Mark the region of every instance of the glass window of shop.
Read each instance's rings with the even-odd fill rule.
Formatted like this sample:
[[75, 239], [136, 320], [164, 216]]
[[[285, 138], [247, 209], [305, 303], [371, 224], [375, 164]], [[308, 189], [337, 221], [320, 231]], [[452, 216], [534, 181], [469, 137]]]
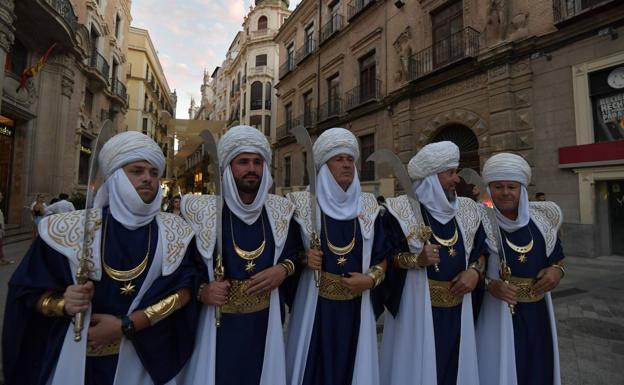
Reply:
[[589, 74], [589, 85], [593, 116], [594, 134], [594, 138], [595, 142], [602, 142], [620, 140], [624, 140], [624, 64], [617, 66], [602, 70], [593, 72]]

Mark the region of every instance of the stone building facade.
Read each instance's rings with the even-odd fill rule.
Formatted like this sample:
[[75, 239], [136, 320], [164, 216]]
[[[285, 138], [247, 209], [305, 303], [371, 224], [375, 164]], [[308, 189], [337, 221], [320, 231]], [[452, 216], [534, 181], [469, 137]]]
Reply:
[[[91, 144], [105, 119], [111, 119], [116, 130], [125, 130], [124, 115], [128, 106], [125, 82], [125, 70], [128, 30], [131, 20], [129, 0], [19, 0], [3, 0], [0, 4], [0, 62], [5, 68], [0, 73], [0, 87], [2, 91], [0, 117], [0, 189], [5, 197], [2, 208], [9, 223], [18, 224], [30, 223], [28, 207], [38, 193], [45, 194], [48, 200], [61, 192], [72, 193], [84, 191], [87, 181]], [[52, 45], [51, 55], [40, 71], [26, 82], [25, 87], [16, 92], [23, 70], [35, 65]]]
[[479, 169], [490, 155], [507, 150], [523, 155], [534, 168], [530, 194], [540, 191], [564, 209], [562, 236], [568, 254], [584, 256], [624, 254], [624, 195], [624, 119], [624, 105], [620, 88], [624, 88], [624, 28], [624, 2], [589, 0], [424, 0], [412, 1], [354, 0], [348, 1], [302, 0], [276, 37], [280, 50], [276, 144], [277, 174], [275, 178], [278, 193], [301, 189], [308, 182], [303, 165], [306, 157], [289, 132], [294, 125], [304, 125], [314, 138], [329, 127], [348, 127], [360, 139], [362, 154], [360, 174], [365, 190], [388, 196], [397, 193], [391, 169], [364, 161], [376, 149], [387, 148], [397, 153], [405, 164], [426, 143], [451, 139], [461, 148], [461, 166]]
[[162, 149], [168, 162], [164, 176], [166, 180], [173, 178], [174, 132], [168, 130], [166, 122], [170, 119], [175, 117], [177, 98], [176, 94], [171, 91], [152, 41], [148, 31], [140, 28], [130, 27], [128, 39], [128, 60], [127, 83], [129, 99], [129, 107], [126, 116], [126, 123], [128, 130], [140, 131], [154, 139]]

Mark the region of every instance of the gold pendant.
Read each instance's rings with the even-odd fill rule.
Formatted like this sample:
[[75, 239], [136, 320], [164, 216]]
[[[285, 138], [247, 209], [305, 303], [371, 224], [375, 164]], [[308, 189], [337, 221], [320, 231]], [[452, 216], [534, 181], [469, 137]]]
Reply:
[[254, 264], [253, 260], [249, 260], [251, 261], [248, 261], [245, 267], [245, 271], [249, 273], [253, 272], [253, 271], [255, 268], [255, 262]]
[[122, 295], [133, 295], [135, 291], [136, 286], [131, 282], [133, 281], [126, 281], [120, 289]]
[[527, 259], [526, 255], [524, 254], [519, 254], [518, 257], [518, 261], [522, 263], [526, 263]]
[[337, 263], [339, 266], [343, 266], [347, 263], [347, 259], [343, 256], [342, 256], [337, 259]]
[[457, 253], [453, 246], [450, 246], [448, 252], [449, 256], [454, 257], [458, 254]]

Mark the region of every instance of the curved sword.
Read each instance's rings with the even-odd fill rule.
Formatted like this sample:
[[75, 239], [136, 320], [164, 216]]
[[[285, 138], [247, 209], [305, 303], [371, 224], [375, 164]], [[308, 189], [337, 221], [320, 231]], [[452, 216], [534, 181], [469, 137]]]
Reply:
[[[319, 235], [320, 231], [317, 226], [317, 210], [316, 187], [316, 171], [314, 161], [312, 145], [311, 139], [307, 130], [302, 126], [297, 125], [291, 129], [298, 143], [303, 146], [307, 155], [306, 160], [306, 168], [308, 175], [310, 199], [310, 218], [312, 226], [312, 230], [310, 242], [310, 248], [320, 250], [321, 246]], [[320, 284], [320, 270], [314, 270], [314, 277], [317, 288]]]
[[[220, 281], [224, 279], [225, 274], [222, 255], [222, 216], [223, 202], [221, 182], [221, 175], [219, 165], [217, 146], [214, 136], [209, 130], [203, 130], [200, 134], [207, 151], [210, 157], [210, 166], [213, 171], [215, 189], [214, 194], [216, 198], [216, 218], [215, 227], [216, 225], [217, 248], [216, 265], [214, 271], [214, 276], [217, 281]], [[215, 313], [216, 326], [219, 327], [221, 323], [221, 307], [217, 305]]]
[[[93, 209], [93, 203], [98, 186], [98, 182], [103, 182], [99, 170], [99, 162], [98, 157], [103, 145], [114, 135], [112, 122], [108, 119], [103, 122], [98, 135], [93, 141], [91, 157], [89, 163], [89, 170], [87, 188], [85, 202], [84, 218], [83, 219], [84, 227], [81, 251], [78, 268], [76, 272], [76, 282], [79, 284], [85, 284], [88, 280], [92, 262], [90, 261], [88, 247], [89, 238], [93, 236], [92, 232], [94, 228], [93, 224], [89, 225], [89, 217]], [[81, 341], [81, 334], [84, 327], [84, 311], [74, 315], [74, 341], [78, 342]]]
[[[412, 188], [412, 184], [409, 175], [402, 162], [395, 153], [387, 149], [379, 149], [369, 156], [367, 161], [373, 161], [376, 163], [388, 163], [393, 167], [394, 173], [401, 187], [405, 192], [409, 202], [413, 214], [417, 222], [421, 223], [418, 236], [421, 240], [427, 244], [430, 244], [430, 238], [432, 234], [431, 226], [425, 226], [418, 200]], [[439, 265], [435, 263], [434, 268], [436, 272], [439, 272]]]

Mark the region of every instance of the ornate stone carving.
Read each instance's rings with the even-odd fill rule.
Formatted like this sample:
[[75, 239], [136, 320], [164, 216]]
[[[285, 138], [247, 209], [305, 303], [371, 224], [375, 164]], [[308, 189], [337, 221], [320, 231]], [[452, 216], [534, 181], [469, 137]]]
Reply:
[[0, 48], [7, 52], [9, 51], [14, 40], [14, 34], [15, 28], [13, 24], [15, 19], [14, 8], [14, 4], [13, 0], [4, 0], [0, 2]]
[[429, 103], [443, 98], [456, 96], [467, 91], [477, 90], [487, 84], [488, 76], [484, 74], [480, 74], [459, 82], [454, 83], [444, 87], [438, 88], [430, 92], [419, 95], [413, 98], [414, 105]]
[[510, 27], [512, 32], [509, 35], [509, 40], [515, 40], [523, 38], [527, 36], [529, 32], [527, 27], [528, 21], [529, 13], [525, 12], [520, 12], [514, 16], [511, 20]]
[[506, 0], [490, 0], [488, 5], [485, 31], [486, 41], [488, 46], [496, 45], [497, 44], [504, 40], [505, 36], [507, 21], [507, 15], [508, 9]]
[[460, 124], [472, 130], [477, 137], [480, 138], [480, 143], [483, 142], [482, 137], [486, 135], [487, 126], [484, 120], [477, 114], [471, 111], [462, 109], [453, 109], [439, 114], [430, 120], [429, 121], [421, 132], [418, 141], [418, 146], [421, 147], [428, 143], [439, 128], [451, 124]]
[[71, 78], [64, 76], [63, 75], [61, 83], [62, 95], [65, 96], [69, 97], [73, 94], [73, 90], [74, 82]]
[[410, 58], [412, 54], [412, 48], [410, 44], [411, 36], [411, 29], [408, 25], [403, 32], [396, 38], [393, 44], [396, 52], [399, 57], [400, 67], [395, 74], [395, 80], [398, 82], [407, 80], [409, 75], [409, 64]]

